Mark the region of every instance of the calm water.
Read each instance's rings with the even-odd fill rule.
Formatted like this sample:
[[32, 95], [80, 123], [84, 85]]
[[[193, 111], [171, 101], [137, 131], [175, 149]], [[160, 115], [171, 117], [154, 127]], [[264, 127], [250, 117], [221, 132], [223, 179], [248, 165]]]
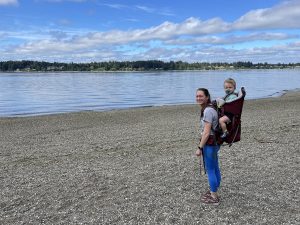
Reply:
[[246, 99], [262, 98], [272, 96], [278, 96], [285, 90], [291, 90], [300, 88], [300, 70], [248, 70], [244, 71], [221, 71], [175, 72], [135, 73], [0, 73], [0, 117], [13, 116], [25, 116], [90, 110], [101, 111], [146, 106], [150, 106], [195, 103], [195, 90], [199, 87], [205, 87], [209, 89], [214, 98], [223, 96], [223, 82], [225, 78], [232, 77], [237, 81], [238, 88], [241, 86], [245, 86], [247, 93]]

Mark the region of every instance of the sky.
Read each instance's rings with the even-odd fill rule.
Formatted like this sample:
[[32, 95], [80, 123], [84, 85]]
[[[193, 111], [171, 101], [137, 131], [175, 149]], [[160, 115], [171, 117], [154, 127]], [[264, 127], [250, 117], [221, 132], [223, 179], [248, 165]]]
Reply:
[[46, 0], [0, 0], [0, 61], [17, 60], [32, 60], [54, 62], [87, 62], [151, 60], [197, 62], [225, 62], [250, 61], [254, 63], [295, 63], [300, 62], [300, 0], [185, 0], [154, 0], [148, 1], [142, 0]]

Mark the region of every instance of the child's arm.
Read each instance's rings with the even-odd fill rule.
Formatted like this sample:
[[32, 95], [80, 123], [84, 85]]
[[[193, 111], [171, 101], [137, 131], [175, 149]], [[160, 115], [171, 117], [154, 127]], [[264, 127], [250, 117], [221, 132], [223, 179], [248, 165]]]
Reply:
[[227, 96], [225, 101], [227, 102], [237, 98], [237, 95], [234, 93], [230, 94], [229, 96]]

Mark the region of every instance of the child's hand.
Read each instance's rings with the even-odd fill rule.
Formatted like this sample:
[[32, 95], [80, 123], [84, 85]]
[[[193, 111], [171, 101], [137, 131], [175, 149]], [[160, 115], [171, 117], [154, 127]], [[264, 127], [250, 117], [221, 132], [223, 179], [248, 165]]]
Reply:
[[218, 98], [216, 99], [217, 105], [217, 107], [220, 108], [225, 104], [225, 102], [222, 98]]

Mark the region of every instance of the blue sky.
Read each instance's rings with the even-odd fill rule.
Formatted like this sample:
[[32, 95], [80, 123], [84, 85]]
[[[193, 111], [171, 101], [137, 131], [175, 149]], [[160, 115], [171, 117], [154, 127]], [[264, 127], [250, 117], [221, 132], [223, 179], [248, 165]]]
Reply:
[[227, 62], [244, 61], [276, 63], [300, 62], [300, 0], [253, 0], [249, 1], [237, 0], [193, 0], [189, 1], [175, 0], [153, 0], [149, 1], [135, 0], [115, 0], [111, 1], [93, 0], [0, 0], [0, 61], [13, 60], [34, 60], [54, 62], [74, 62], [142, 60], [151, 60], [199, 62]]

